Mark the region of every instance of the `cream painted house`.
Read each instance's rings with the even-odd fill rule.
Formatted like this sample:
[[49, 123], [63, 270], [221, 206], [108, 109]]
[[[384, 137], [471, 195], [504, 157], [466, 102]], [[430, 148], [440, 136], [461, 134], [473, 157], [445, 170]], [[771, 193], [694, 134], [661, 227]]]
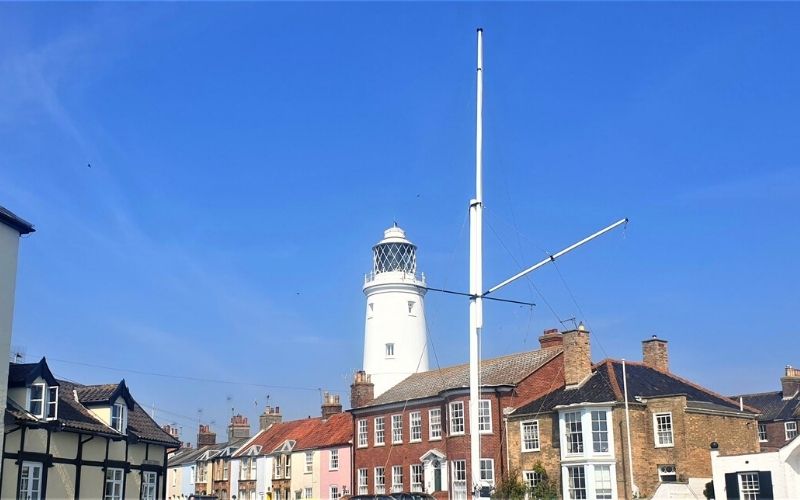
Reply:
[[[19, 240], [22, 235], [28, 234], [34, 231], [32, 226], [0, 205], [0, 353], [1, 359], [6, 360], [10, 359], [10, 352], [16, 281]], [[4, 361], [0, 366], [0, 404], [5, 404], [8, 381], [8, 373], [7, 366]], [[4, 422], [0, 418], [0, 445], [1, 447], [4, 434]], [[0, 474], [3, 468], [0, 464]]]
[[180, 442], [162, 430], [132, 397], [123, 379], [120, 383], [88, 386], [56, 379], [43, 359], [37, 363], [10, 364], [9, 371], [7, 407], [5, 415], [6, 435], [3, 452], [3, 469], [0, 478], [0, 498], [15, 498], [27, 500], [55, 499], [102, 498], [106, 500], [140, 499], [152, 500], [165, 497], [167, 456], [168, 450], [180, 447]]

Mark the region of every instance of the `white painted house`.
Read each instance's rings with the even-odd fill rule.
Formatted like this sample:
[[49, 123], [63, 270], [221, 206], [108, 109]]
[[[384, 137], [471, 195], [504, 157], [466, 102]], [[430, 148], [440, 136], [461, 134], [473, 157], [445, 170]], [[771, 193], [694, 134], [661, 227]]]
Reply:
[[[32, 225], [1, 206], [0, 207], [0, 357], [0, 402], [5, 413], [7, 395], [8, 379], [8, 364], [10, 352], [17, 269], [19, 242], [20, 237], [34, 231]], [[5, 430], [3, 419], [0, 419], [0, 449], [2, 449]]]
[[723, 456], [719, 450], [711, 450], [714, 491], [716, 499], [781, 498], [800, 498], [800, 438], [796, 437], [777, 451]]

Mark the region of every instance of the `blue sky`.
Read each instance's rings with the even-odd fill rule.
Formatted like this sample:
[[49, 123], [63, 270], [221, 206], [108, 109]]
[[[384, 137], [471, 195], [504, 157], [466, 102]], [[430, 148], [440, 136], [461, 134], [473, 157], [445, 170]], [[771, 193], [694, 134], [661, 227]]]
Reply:
[[[640, 341], [654, 334], [669, 340], [672, 370], [723, 393], [776, 390], [784, 364], [800, 364], [798, 232], [800, 70], [796, 60], [798, 4], [553, 4], [241, 4], [1, 4], [0, 19], [0, 203], [32, 221], [39, 231], [22, 242], [13, 343], [34, 359], [47, 354], [57, 375], [90, 384], [126, 379], [141, 404], [155, 407], [158, 420], [183, 426], [185, 439], [193, 440], [198, 411], [222, 433], [232, 407], [254, 419], [268, 396], [290, 418], [319, 414], [319, 387], [340, 393], [345, 401], [352, 371], [361, 367], [364, 304], [361, 283], [370, 265], [370, 248], [395, 219], [418, 245], [420, 266], [432, 286], [467, 289], [467, 202], [473, 194], [475, 27], [485, 27], [486, 284], [491, 284], [625, 215], [632, 220], [627, 229], [607, 235], [502, 292], [504, 296], [538, 303], [534, 310], [506, 304], [487, 304], [484, 356], [534, 348], [542, 331], [575, 316], [593, 330], [593, 356], [640, 359]], [[426, 303], [436, 367], [467, 360], [467, 304], [462, 298], [429, 294]]]

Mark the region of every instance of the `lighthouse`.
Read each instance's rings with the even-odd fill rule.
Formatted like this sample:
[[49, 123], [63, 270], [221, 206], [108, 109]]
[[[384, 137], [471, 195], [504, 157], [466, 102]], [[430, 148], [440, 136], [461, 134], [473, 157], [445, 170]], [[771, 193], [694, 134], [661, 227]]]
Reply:
[[384, 238], [373, 247], [373, 260], [372, 271], [365, 276], [363, 291], [366, 296], [365, 338], [363, 367], [374, 385], [374, 397], [378, 396], [413, 373], [429, 370], [427, 346], [427, 330], [423, 297], [426, 292], [424, 274], [417, 274], [416, 246], [406, 238], [405, 232], [396, 223], [384, 232]]

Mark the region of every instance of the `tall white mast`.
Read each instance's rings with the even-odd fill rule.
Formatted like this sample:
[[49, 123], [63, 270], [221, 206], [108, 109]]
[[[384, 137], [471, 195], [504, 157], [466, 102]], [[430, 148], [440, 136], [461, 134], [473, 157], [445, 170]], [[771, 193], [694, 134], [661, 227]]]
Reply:
[[482, 29], [477, 29], [477, 98], [476, 121], [476, 196], [470, 203], [470, 281], [469, 292], [471, 296], [470, 303], [470, 392], [469, 414], [471, 490], [474, 498], [478, 498], [478, 488], [480, 477], [480, 438], [478, 421], [480, 394], [480, 363], [481, 333], [483, 321], [482, 280], [482, 126], [483, 86], [482, 68], [483, 62]]

